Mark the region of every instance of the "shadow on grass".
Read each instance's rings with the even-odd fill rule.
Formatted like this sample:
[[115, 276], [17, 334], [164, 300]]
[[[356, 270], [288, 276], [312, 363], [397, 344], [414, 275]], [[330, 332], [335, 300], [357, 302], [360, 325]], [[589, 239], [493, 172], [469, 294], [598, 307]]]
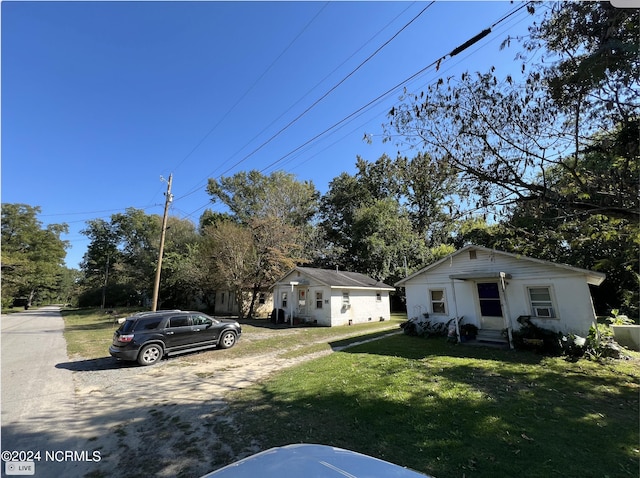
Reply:
[[275, 323], [270, 320], [272, 319], [239, 319], [238, 322], [242, 325], [249, 325], [258, 328], [262, 328], [275, 330], [305, 328], [312, 328], [321, 327], [316, 324], [309, 324], [303, 323], [291, 325], [290, 326], [289, 322], [285, 323]]
[[78, 331], [92, 331], [107, 330], [111, 329], [115, 330], [119, 327], [118, 323], [112, 320], [108, 320], [108, 321], [88, 323], [89, 324], [66, 324], [65, 331], [69, 332]]
[[[487, 359], [518, 363], [539, 363], [545, 356], [522, 351], [497, 349], [490, 347], [473, 346], [474, 347], [451, 343], [442, 338], [431, 338], [427, 339], [403, 334], [398, 334], [392, 338], [380, 342], [363, 344], [348, 348], [344, 352], [356, 354], [361, 353], [399, 357], [410, 359], [423, 359], [433, 356], [445, 356], [463, 358]], [[331, 343], [331, 347], [339, 346], [341, 341]]]
[[358, 346], [285, 372], [261, 386], [233, 398], [234, 417], [239, 424], [238, 441], [260, 436], [264, 448], [298, 442], [326, 444], [364, 453], [438, 477], [457, 476], [477, 477], [518, 476], [534, 477], [637, 476], [638, 464], [637, 441], [638, 381], [622, 380], [612, 372], [555, 359], [546, 364], [542, 357], [527, 353], [459, 347], [437, 340], [425, 340], [401, 335]]

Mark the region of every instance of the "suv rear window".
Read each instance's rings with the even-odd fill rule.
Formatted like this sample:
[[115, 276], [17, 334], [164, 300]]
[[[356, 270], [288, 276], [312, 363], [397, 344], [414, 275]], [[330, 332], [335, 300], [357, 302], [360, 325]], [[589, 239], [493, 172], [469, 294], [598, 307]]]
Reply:
[[129, 334], [135, 331], [153, 330], [158, 328], [158, 327], [162, 321], [162, 317], [152, 317], [154, 318], [139, 319], [135, 319], [127, 320], [120, 326], [119, 330], [121, 334]]
[[123, 334], [129, 334], [133, 329], [135, 324], [135, 320], [125, 320], [127, 321], [123, 322], [119, 329], [119, 331]]

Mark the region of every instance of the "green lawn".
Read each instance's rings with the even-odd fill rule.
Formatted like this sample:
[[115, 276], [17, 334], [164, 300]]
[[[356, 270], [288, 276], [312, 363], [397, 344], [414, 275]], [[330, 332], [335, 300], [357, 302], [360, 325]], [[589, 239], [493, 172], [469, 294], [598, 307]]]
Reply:
[[70, 357], [79, 357], [90, 359], [108, 356], [108, 349], [111, 344], [114, 332], [118, 326], [114, 318], [137, 312], [141, 309], [132, 309], [122, 310], [120, 314], [115, 315], [107, 314], [104, 310], [96, 309], [63, 309], [61, 313], [65, 323], [64, 335], [67, 345], [67, 352]]
[[640, 370], [637, 360], [600, 363], [583, 360], [571, 362], [561, 358], [547, 358], [528, 353], [459, 346], [437, 339], [428, 340], [400, 335], [351, 348], [282, 372], [267, 382], [230, 397], [234, 427], [221, 431], [240, 451], [244, 444], [256, 440], [262, 449], [298, 442], [328, 444], [368, 454], [438, 477], [639, 477], [639, 410], [638, 406]]
[[[375, 456], [440, 478], [451, 477], [640, 477], [639, 440], [640, 353], [632, 360], [597, 362], [545, 357], [529, 353], [453, 345], [442, 339], [422, 339], [401, 334], [349, 348], [283, 371], [267, 381], [228, 397], [230, 406], [212, 425], [237, 455], [251, 450], [302, 442], [332, 445]], [[394, 317], [391, 322], [329, 328], [309, 327], [272, 329], [265, 323], [255, 322], [243, 324], [243, 337], [235, 348], [188, 355], [185, 360], [206, 362], [236, 358], [259, 361], [266, 353], [295, 358], [372, 338], [397, 328], [403, 317]], [[113, 318], [97, 310], [64, 311], [65, 332], [70, 356], [91, 358], [106, 357], [114, 328]]]

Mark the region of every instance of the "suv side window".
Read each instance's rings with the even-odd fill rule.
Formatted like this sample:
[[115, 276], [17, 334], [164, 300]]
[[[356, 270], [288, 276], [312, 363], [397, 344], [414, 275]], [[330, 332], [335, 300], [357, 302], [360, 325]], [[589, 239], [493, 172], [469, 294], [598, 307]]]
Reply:
[[157, 318], [141, 320], [136, 328], [138, 330], [152, 330], [157, 329], [162, 321], [162, 317]]
[[188, 316], [184, 315], [185, 316], [179, 316], [171, 317], [167, 325], [168, 328], [173, 328], [189, 326], [190, 325]]
[[199, 314], [195, 314], [191, 316], [193, 325], [210, 325], [214, 322], [210, 318]]

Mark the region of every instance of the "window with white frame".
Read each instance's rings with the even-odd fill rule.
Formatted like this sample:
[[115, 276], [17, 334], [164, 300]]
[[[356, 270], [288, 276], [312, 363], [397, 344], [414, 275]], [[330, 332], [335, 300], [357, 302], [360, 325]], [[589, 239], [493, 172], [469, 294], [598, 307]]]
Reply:
[[342, 301], [343, 305], [349, 305], [350, 303], [350, 301], [349, 292], [343, 292], [343, 296]]
[[316, 309], [322, 309], [323, 307], [323, 295], [322, 291], [318, 291], [315, 293], [316, 299]]
[[282, 292], [281, 297], [281, 306], [286, 309], [287, 305], [287, 292]]
[[555, 313], [551, 293], [550, 287], [529, 287], [528, 290], [532, 313], [532, 317], [543, 318], [555, 318]]
[[436, 290], [430, 290], [431, 309], [433, 314], [446, 314], [445, 294], [443, 289], [438, 289]]
[[376, 295], [376, 302], [382, 302], [382, 294], [379, 292], [377, 292]]

